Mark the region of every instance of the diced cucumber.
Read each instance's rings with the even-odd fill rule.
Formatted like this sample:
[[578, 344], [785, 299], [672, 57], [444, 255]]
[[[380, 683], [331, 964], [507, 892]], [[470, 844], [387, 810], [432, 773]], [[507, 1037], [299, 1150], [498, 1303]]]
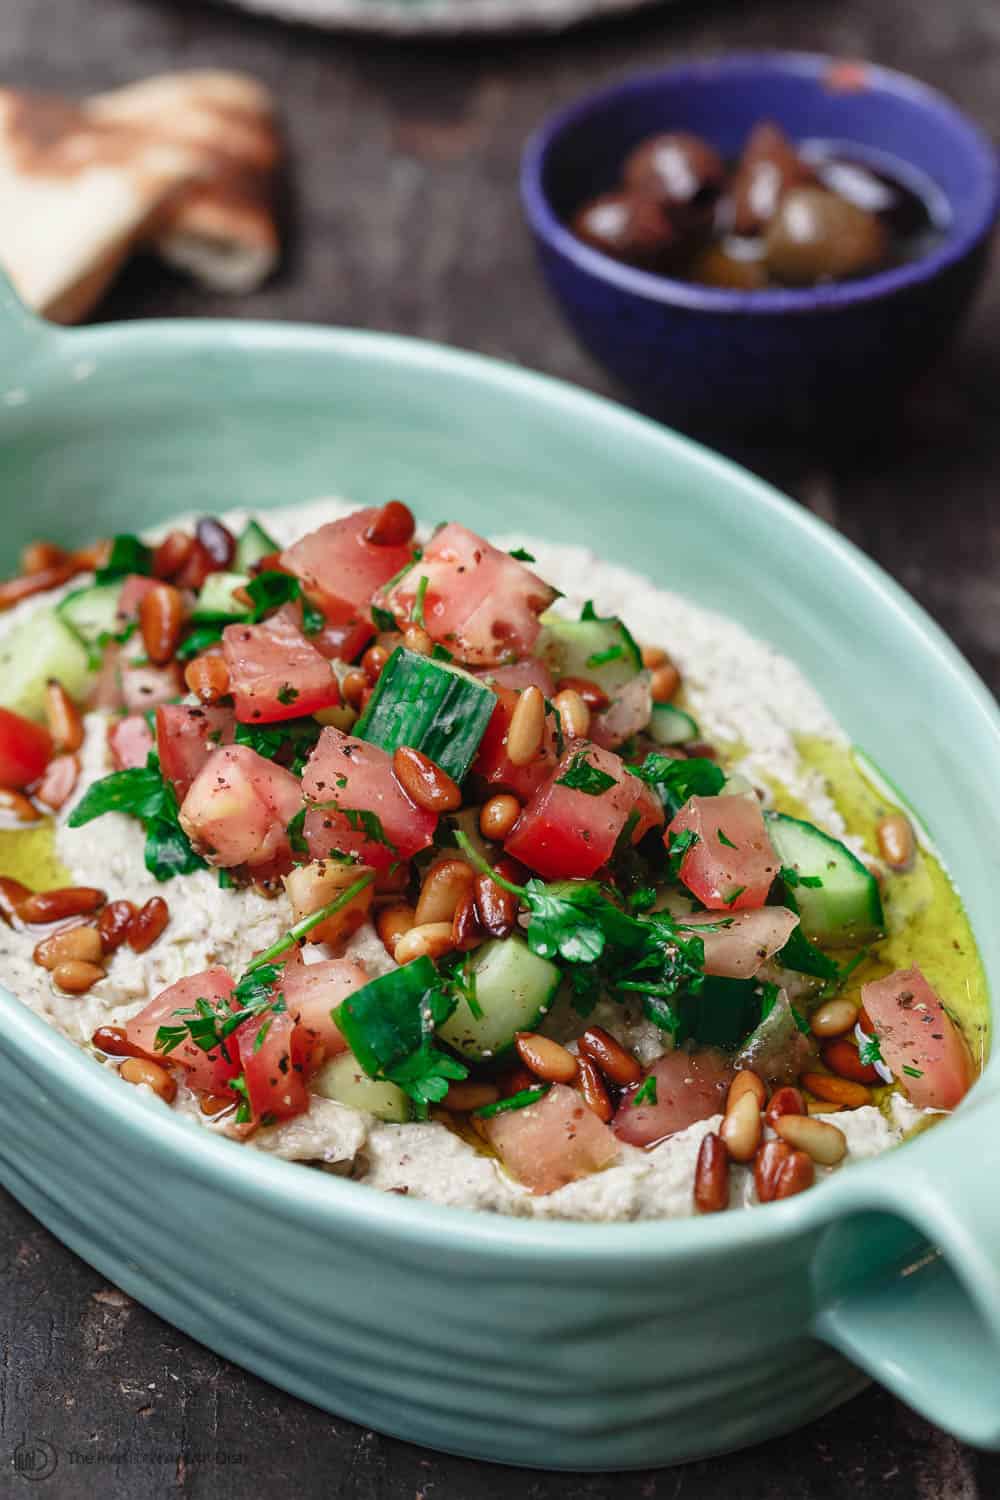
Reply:
[[595, 681], [611, 699], [642, 669], [641, 655], [635, 641], [622, 621], [614, 617], [602, 618], [594, 616], [575, 621], [547, 612], [540, 617], [542, 629], [534, 652], [547, 663], [556, 681], [562, 677], [580, 677]]
[[100, 636], [117, 633], [121, 624], [117, 615], [121, 586], [120, 581], [108, 584], [87, 586], [73, 591], [65, 596], [56, 607], [56, 614], [79, 638], [90, 650], [96, 649]]
[[314, 1092], [347, 1107], [374, 1115], [378, 1119], [391, 1123], [405, 1123], [412, 1117], [409, 1097], [396, 1084], [369, 1078], [351, 1053], [345, 1053], [325, 1064], [313, 1079], [311, 1087]]
[[657, 744], [672, 746], [687, 743], [699, 737], [698, 725], [691, 715], [669, 703], [654, 703], [646, 732]]
[[238, 539], [234, 560], [236, 568], [246, 573], [253, 566], [264, 558], [279, 550], [279, 544], [254, 520], [250, 520]]
[[193, 608], [192, 617], [195, 621], [218, 620], [235, 620], [244, 618], [249, 614], [246, 606], [233, 598], [234, 589], [246, 587], [250, 580], [248, 574], [218, 571], [208, 575]]
[[86, 696], [91, 680], [88, 651], [78, 636], [59, 616], [55, 608], [43, 607], [27, 617], [0, 640], [0, 704], [27, 717], [41, 720], [45, 719], [45, 690], [48, 679], [58, 679], [72, 699], [81, 700]]
[[422, 751], [456, 782], [462, 782], [477, 752], [497, 701], [490, 687], [455, 664], [415, 653], [399, 646], [385, 664], [369, 703], [354, 729], [354, 735], [391, 753], [403, 745]]
[[767, 819], [769, 837], [782, 865], [794, 872], [797, 882], [791, 882], [791, 891], [800, 913], [802, 931], [813, 942], [832, 947], [861, 945], [884, 934], [885, 922], [878, 884], [874, 876], [856, 856], [840, 841], [811, 824], [781, 813], [769, 813]]
[[475, 981], [475, 1003], [481, 1014], [477, 1016], [463, 997], [452, 1015], [438, 1030], [440, 1038], [465, 1057], [476, 1060], [500, 1056], [511, 1049], [516, 1031], [534, 1029], [553, 1003], [561, 978], [560, 971], [555, 965], [531, 952], [523, 938], [513, 937], [488, 941], [475, 951], [469, 967]]

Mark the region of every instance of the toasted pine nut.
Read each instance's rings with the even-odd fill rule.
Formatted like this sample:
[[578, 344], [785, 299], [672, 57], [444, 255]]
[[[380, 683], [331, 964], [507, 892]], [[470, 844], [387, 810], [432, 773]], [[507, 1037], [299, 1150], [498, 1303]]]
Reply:
[[729, 1150], [723, 1138], [714, 1132], [710, 1132], [703, 1137], [696, 1162], [694, 1186], [694, 1200], [697, 1210], [701, 1213], [718, 1212], [728, 1207], [730, 1191], [729, 1172]]
[[56, 965], [52, 971], [52, 979], [60, 989], [72, 994], [83, 994], [104, 977], [104, 969], [97, 964], [77, 959], [68, 959]]
[[813, 1161], [825, 1166], [834, 1166], [846, 1156], [847, 1142], [843, 1131], [829, 1123], [803, 1115], [788, 1114], [777, 1119], [773, 1126], [778, 1136], [794, 1149], [805, 1151]]
[[48, 727], [58, 752], [73, 752], [81, 747], [84, 737], [83, 723], [79, 711], [59, 681], [55, 679], [49, 679], [46, 685], [45, 704]]
[[389, 500], [376, 514], [364, 533], [364, 540], [376, 546], [403, 546], [413, 537], [416, 523], [413, 514], [407, 506], [398, 500]]
[[842, 1104], [829, 1102], [810, 1097], [807, 1101], [805, 1111], [809, 1116], [824, 1115], [840, 1112], [845, 1108]]
[[499, 1098], [499, 1090], [495, 1085], [471, 1082], [455, 1082], [450, 1085], [443, 1103], [445, 1108], [457, 1112], [466, 1113], [496, 1102]]
[[74, 916], [91, 914], [105, 904], [106, 896], [104, 892], [95, 888], [79, 886], [62, 888], [29, 894], [20, 904], [17, 914], [28, 924], [44, 924], [67, 919]]
[[169, 909], [162, 897], [151, 897], [139, 910], [130, 921], [126, 936], [129, 947], [138, 953], [145, 952], [157, 940], [164, 930], [169, 920]]
[[451, 929], [451, 921], [415, 925], [398, 939], [394, 955], [397, 963], [403, 965], [425, 955], [434, 958], [440, 957], [452, 950]]
[[669, 702], [674, 698], [680, 686], [681, 678], [677, 668], [671, 663], [667, 663], [653, 670], [650, 681], [650, 685], [653, 701], [657, 703]]
[[761, 1203], [773, 1201], [776, 1181], [782, 1166], [792, 1154], [791, 1149], [783, 1140], [772, 1140], [764, 1143], [758, 1150], [754, 1159], [754, 1178], [757, 1195]]
[[21, 576], [0, 582], [0, 612], [13, 608], [24, 599], [65, 584], [79, 569], [71, 558], [66, 562], [55, 565], [27, 576]]
[[167, 536], [154, 550], [152, 562], [152, 572], [155, 577], [162, 580], [172, 579], [180, 570], [188, 560], [195, 545], [194, 537], [180, 530], [173, 530]]
[[355, 669], [346, 674], [341, 683], [341, 693], [345, 703], [356, 709], [360, 707], [366, 690], [368, 686], [368, 680], [364, 673]]
[[579, 1040], [579, 1048], [591, 1058], [610, 1081], [622, 1087], [639, 1083], [644, 1075], [637, 1059], [630, 1053], [604, 1028], [595, 1026], [587, 1029]]
[[199, 1107], [202, 1114], [208, 1117], [213, 1117], [234, 1106], [236, 1101], [233, 1095], [228, 1096], [212, 1094], [207, 1094], [202, 1096]]
[[415, 922], [415, 914], [412, 907], [404, 903], [394, 903], [377, 909], [374, 921], [377, 933], [390, 956], [395, 957], [396, 946], [404, 934], [411, 930]]
[[511, 717], [507, 737], [507, 755], [513, 765], [520, 766], [529, 764], [538, 754], [543, 742], [545, 723], [545, 700], [539, 688], [532, 684], [525, 688], [518, 698]]
[[726, 1112], [720, 1127], [719, 1133], [733, 1159], [738, 1162], [745, 1163], [753, 1159], [761, 1140], [762, 1126], [759, 1103], [754, 1093], [748, 1090], [738, 1096], [734, 1104], [727, 1104]]
[[64, 548], [48, 540], [38, 539], [27, 544], [22, 551], [20, 561], [20, 570], [23, 575], [33, 575], [65, 563], [69, 557]]
[[790, 1155], [781, 1165], [775, 1176], [773, 1198], [777, 1200], [796, 1195], [811, 1186], [815, 1177], [815, 1171], [812, 1160], [804, 1151], [793, 1149]]
[[[295, 921], [311, 916], [353, 885], [362, 874], [370, 874], [368, 867], [328, 859], [312, 861], [307, 864], [295, 867], [283, 878]], [[373, 885], [364, 888], [346, 905], [312, 929], [311, 941], [333, 944], [341, 943], [354, 934], [368, 918], [373, 900]]]
[[607, 693], [592, 679], [570, 676], [559, 678], [556, 692], [560, 694], [567, 691], [575, 692], [592, 712], [601, 712], [610, 705], [610, 699]]
[[480, 924], [475, 899], [474, 885], [470, 886], [460, 897], [452, 919], [452, 947], [459, 952], [470, 952], [484, 941], [486, 935]]
[[556, 1041], [531, 1032], [518, 1032], [515, 1036], [515, 1046], [518, 1054], [525, 1066], [538, 1077], [548, 1082], [569, 1084], [576, 1080], [577, 1072], [577, 1059], [564, 1047]]
[[9, 923], [19, 916], [21, 907], [28, 896], [32, 894], [28, 887], [13, 879], [0, 876], [0, 914]]
[[439, 861], [429, 869], [422, 885], [415, 912], [415, 922], [417, 926], [433, 923], [451, 923], [460, 900], [473, 886], [475, 879], [475, 871], [466, 861], [455, 857], [449, 857]]
[[857, 1047], [851, 1039], [840, 1037], [826, 1042], [820, 1050], [824, 1065], [840, 1077], [848, 1079], [860, 1084], [872, 1084], [880, 1081], [880, 1075], [875, 1067], [862, 1061]]
[[184, 675], [186, 687], [204, 703], [211, 704], [228, 694], [230, 686], [230, 678], [227, 664], [219, 655], [199, 655], [186, 664]]
[[765, 1114], [765, 1122], [773, 1127], [778, 1118], [791, 1114], [804, 1114], [806, 1105], [802, 1094], [797, 1088], [786, 1086], [776, 1090], [768, 1104]]
[[800, 1081], [803, 1087], [819, 1099], [832, 1104], [843, 1105], [849, 1108], [859, 1108], [871, 1103], [870, 1092], [864, 1085], [845, 1079], [816, 1072], [802, 1073]]
[[375, 685], [391, 653], [384, 647], [379, 645], [373, 645], [366, 650], [361, 659], [360, 666], [369, 683]]
[[43, 816], [29, 798], [22, 792], [14, 788], [0, 787], [0, 810], [9, 814], [20, 822], [24, 823], [37, 821]]
[[[480, 922], [486, 933], [495, 938], [504, 938], [510, 936], [516, 926], [518, 907], [518, 898], [500, 886], [487, 875], [479, 873], [475, 880], [475, 900]], [[501, 860], [495, 865], [499, 873], [506, 876], [505, 862]]]
[[175, 654], [179, 642], [185, 614], [184, 598], [180, 590], [172, 584], [158, 581], [143, 595], [139, 608], [140, 627], [147, 656], [154, 665], [162, 666], [171, 661]]
[[480, 810], [479, 825], [481, 834], [492, 841], [502, 842], [511, 831], [521, 812], [521, 803], [515, 796], [508, 794], [499, 794], [489, 798]]
[[53, 934], [36, 945], [33, 955], [35, 963], [50, 970], [55, 970], [60, 964], [77, 960], [96, 965], [100, 963], [104, 952], [98, 928], [86, 925], [79, 925]]
[[763, 1109], [767, 1098], [767, 1093], [765, 1085], [758, 1075], [750, 1069], [741, 1069], [734, 1077], [728, 1091], [726, 1103], [727, 1110], [733, 1106], [742, 1094], [749, 1092], [753, 1094], [756, 1100], [758, 1109]]
[[403, 631], [403, 643], [406, 649], [417, 654], [430, 656], [433, 650], [433, 641], [426, 629], [414, 623], [409, 623]]
[[614, 1110], [609, 1093], [599, 1069], [592, 1059], [585, 1053], [581, 1052], [577, 1058], [578, 1078], [578, 1085], [585, 1101], [604, 1123], [608, 1123], [613, 1116]]
[[393, 769], [397, 779], [411, 800], [424, 810], [439, 813], [456, 810], [461, 804], [461, 792], [455, 781], [432, 760], [420, 751], [410, 747], [398, 747], [393, 756]]
[[171, 1104], [177, 1094], [177, 1083], [173, 1076], [159, 1064], [139, 1058], [129, 1057], [122, 1064], [119, 1071], [121, 1077], [127, 1082], [135, 1086], [146, 1085], [164, 1101]]
[[661, 647], [653, 645], [642, 645], [641, 650], [641, 659], [643, 668], [652, 669], [666, 665], [669, 661], [668, 653]]
[[97, 925], [105, 954], [109, 954], [117, 950], [125, 940], [129, 926], [136, 913], [135, 905], [130, 900], [117, 900], [108, 904], [101, 913]]
[[554, 706], [559, 714], [562, 731], [566, 739], [581, 739], [586, 737], [590, 730], [591, 714], [590, 710], [579, 693], [572, 689], [564, 689], [558, 693], [553, 701]]
[[822, 1039], [840, 1036], [853, 1029], [858, 1019], [858, 1007], [848, 999], [838, 998], [828, 1001], [819, 1007], [811, 1019], [811, 1028], [814, 1034]]
[[92, 1045], [107, 1055], [119, 1057], [145, 1057], [151, 1061], [156, 1061], [141, 1048], [129, 1040], [125, 1028], [118, 1026], [105, 1026], [96, 1028], [91, 1038]]
[[35, 791], [35, 800], [54, 812], [62, 807], [75, 790], [80, 768], [77, 754], [69, 753], [55, 756], [49, 763], [40, 782]]
[[209, 516], [198, 520], [196, 527], [196, 540], [206, 549], [217, 569], [224, 570], [231, 567], [236, 552], [236, 540], [231, 531], [217, 517]]
[[895, 870], [906, 869], [912, 861], [915, 850], [915, 838], [911, 822], [903, 813], [897, 813], [881, 819], [876, 828], [876, 835], [879, 851], [886, 863]]

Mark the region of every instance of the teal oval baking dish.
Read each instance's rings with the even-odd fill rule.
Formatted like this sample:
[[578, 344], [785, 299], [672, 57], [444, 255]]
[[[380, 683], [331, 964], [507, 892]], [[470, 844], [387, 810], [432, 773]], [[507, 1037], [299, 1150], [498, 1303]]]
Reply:
[[[509, 1219], [435, 1207], [277, 1161], [213, 1137], [137, 1095], [0, 991], [0, 1178], [61, 1239], [129, 1293], [211, 1348], [331, 1412], [429, 1446], [518, 1465], [576, 1469], [652, 1466], [735, 1448], [792, 1428], [845, 1400], [873, 1375], [934, 1421], [970, 1442], [1000, 1446], [1000, 1203], [990, 1187], [1000, 1168], [1000, 1062], [995, 1058], [954, 1120], [797, 1198], [744, 1214], [604, 1226]], [[31, 534], [75, 539], [156, 522], [180, 509], [267, 505], [335, 490], [369, 504], [400, 493], [425, 517], [459, 513], [470, 525], [592, 541], [611, 556], [732, 615], [790, 655], [818, 686], [845, 727], [919, 806], [964, 896], [994, 993], [1000, 985], [998, 890], [1000, 718], [992, 698], [942, 634], [893, 582], [840, 537], [745, 472], [621, 408], [525, 371], [428, 344], [366, 333], [239, 323], [139, 323], [65, 332], [35, 323], [3, 288], [0, 366], [4, 566]]]

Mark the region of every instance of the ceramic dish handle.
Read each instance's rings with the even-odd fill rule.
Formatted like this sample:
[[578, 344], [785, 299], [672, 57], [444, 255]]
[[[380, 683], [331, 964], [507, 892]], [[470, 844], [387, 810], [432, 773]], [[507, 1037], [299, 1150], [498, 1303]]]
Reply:
[[[816, 1334], [930, 1420], [972, 1445], [1000, 1448], [1000, 1167], [1000, 1093], [981, 1095], [977, 1092], [954, 1120], [922, 1142], [919, 1153], [901, 1147], [891, 1179], [858, 1195], [856, 1212], [841, 1218], [826, 1231], [814, 1265], [820, 1311], [813, 1328]], [[915, 1232], [929, 1243], [920, 1247]]]

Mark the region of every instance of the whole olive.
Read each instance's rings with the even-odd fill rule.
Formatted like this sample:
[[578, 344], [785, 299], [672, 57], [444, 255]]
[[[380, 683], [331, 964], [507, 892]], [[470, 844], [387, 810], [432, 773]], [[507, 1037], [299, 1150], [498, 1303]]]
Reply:
[[732, 183], [732, 230], [738, 236], [751, 236], [762, 231], [773, 217], [783, 196], [790, 188], [814, 181], [812, 169], [799, 157], [791, 143], [778, 126], [770, 122], [763, 122], [755, 126], [745, 146]]
[[700, 218], [709, 213], [724, 180], [725, 166], [721, 156], [710, 144], [697, 135], [684, 132], [668, 132], [645, 138], [625, 159], [622, 179], [626, 190], [656, 198], [667, 208], [684, 219], [691, 210]]
[[808, 286], [824, 280], [838, 280], [874, 271], [885, 260], [888, 249], [888, 234], [879, 219], [837, 195], [816, 186], [791, 189], [783, 198], [767, 232], [765, 241], [768, 269], [775, 279], [792, 286]]
[[734, 290], [758, 290], [767, 285], [768, 272], [763, 240], [738, 239], [729, 235], [704, 247], [691, 262], [689, 270], [690, 279], [704, 284]]
[[613, 258], [647, 268], [663, 265], [675, 243], [675, 234], [670, 221], [661, 205], [654, 199], [624, 192], [609, 192], [587, 202], [574, 215], [570, 227], [581, 240]]

